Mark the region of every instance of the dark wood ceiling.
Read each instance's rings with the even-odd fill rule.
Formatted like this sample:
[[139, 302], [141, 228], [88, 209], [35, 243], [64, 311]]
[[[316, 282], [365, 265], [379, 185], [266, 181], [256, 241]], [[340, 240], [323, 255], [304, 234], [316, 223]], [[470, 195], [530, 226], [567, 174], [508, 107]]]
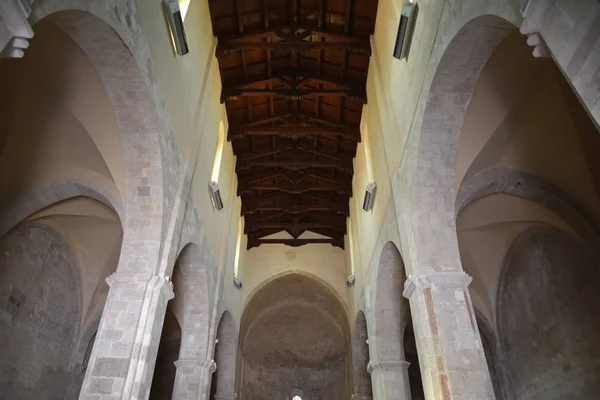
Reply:
[[[213, 30], [218, 39], [217, 52], [223, 87], [221, 101], [226, 103], [229, 126], [227, 138], [231, 141], [237, 158], [238, 192], [241, 198], [249, 249], [264, 243], [280, 243], [295, 246], [311, 243], [328, 243], [343, 248], [352, 187], [353, 160], [360, 137], [360, 123], [362, 107], [366, 102], [366, 81], [371, 51], [369, 37], [373, 33], [378, 0], [209, 0]], [[291, 239], [264, 239], [268, 236], [282, 231], [289, 232]], [[318, 239], [299, 238], [306, 230], [325, 236]]]

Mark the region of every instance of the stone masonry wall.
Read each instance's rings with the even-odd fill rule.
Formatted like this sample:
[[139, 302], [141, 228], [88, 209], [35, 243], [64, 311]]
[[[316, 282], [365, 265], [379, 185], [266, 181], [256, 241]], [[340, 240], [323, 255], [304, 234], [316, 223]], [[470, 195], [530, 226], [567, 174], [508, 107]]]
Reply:
[[41, 400], [62, 399], [67, 400], [77, 398], [83, 377], [74, 376], [70, 371], [70, 361], [78, 329], [79, 315], [79, 295], [74, 271], [75, 261], [66, 245], [56, 233], [43, 225], [27, 225], [10, 233], [0, 240], [0, 399], [37, 399]]
[[591, 399], [600, 397], [600, 319], [597, 312], [600, 306], [597, 292], [600, 286], [599, 258], [579, 243], [573, 236], [552, 228], [536, 228], [522, 234], [513, 244], [507, 256], [499, 294], [498, 328], [501, 350], [504, 356], [515, 400]]

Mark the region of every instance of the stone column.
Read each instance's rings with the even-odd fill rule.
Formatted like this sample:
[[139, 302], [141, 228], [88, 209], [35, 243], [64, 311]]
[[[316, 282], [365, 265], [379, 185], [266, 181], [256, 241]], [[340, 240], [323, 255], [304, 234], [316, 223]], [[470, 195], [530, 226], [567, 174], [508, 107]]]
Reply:
[[154, 369], [167, 303], [174, 295], [171, 282], [167, 278], [149, 274], [138, 274], [118, 272], [106, 278], [110, 288], [79, 398], [98, 400], [102, 399], [145, 400], [149, 395]]
[[470, 399], [491, 400], [495, 398], [475, 317], [468, 288], [471, 278], [462, 271], [431, 273], [408, 278], [405, 285], [404, 296], [409, 298], [425, 396], [426, 400], [465, 400]]
[[216, 370], [216, 364], [213, 360], [205, 361], [198, 359], [180, 359], [174, 363], [177, 369], [173, 395], [173, 400], [198, 400], [204, 397], [208, 400], [211, 379], [213, 374]]
[[216, 400], [237, 400], [237, 394], [224, 395], [220, 394], [216, 394], [214, 398]]
[[408, 372], [409, 363], [403, 360], [396, 361], [369, 361], [367, 371], [371, 374], [373, 395], [377, 400], [411, 400], [411, 395], [409, 383]]

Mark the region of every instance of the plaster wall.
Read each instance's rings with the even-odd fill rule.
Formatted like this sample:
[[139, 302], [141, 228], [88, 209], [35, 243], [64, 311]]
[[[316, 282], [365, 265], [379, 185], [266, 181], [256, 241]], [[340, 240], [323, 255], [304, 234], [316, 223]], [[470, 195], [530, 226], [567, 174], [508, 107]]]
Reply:
[[294, 248], [272, 245], [264, 245], [247, 251], [244, 260], [244, 269], [243, 304], [245, 305], [259, 288], [265, 283], [276, 277], [289, 273], [298, 273], [313, 277], [328, 285], [335, 293], [346, 309], [347, 305], [347, 290], [346, 283], [347, 259], [344, 250], [326, 244], [316, 244]]

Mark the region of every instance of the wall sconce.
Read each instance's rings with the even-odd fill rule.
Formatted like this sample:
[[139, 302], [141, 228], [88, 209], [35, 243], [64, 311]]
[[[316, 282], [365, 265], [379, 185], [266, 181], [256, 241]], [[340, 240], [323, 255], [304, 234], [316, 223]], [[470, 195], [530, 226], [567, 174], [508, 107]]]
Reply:
[[393, 54], [394, 57], [401, 60], [407, 57], [410, 47], [414, 25], [416, 19], [418, 7], [416, 3], [409, 1], [404, 4], [401, 9], [401, 15], [395, 44]]
[[218, 183], [212, 180], [209, 184], [209, 193], [213, 207], [217, 210], [222, 210], [224, 206], [221, 197], [219, 189]]
[[184, 28], [183, 21], [178, 2], [177, 0], [163, 0], [163, 6], [166, 18], [167, 18], [168, 26], [175, 51], [178, 55], [182, 56], [188, 53], [189, 51]]
[[372, 209], [374, 204], [376, 192], [377, 187], [375, 182], [369, 182], [367, 185], [363, 203], [363, 210], [368, 212]]

